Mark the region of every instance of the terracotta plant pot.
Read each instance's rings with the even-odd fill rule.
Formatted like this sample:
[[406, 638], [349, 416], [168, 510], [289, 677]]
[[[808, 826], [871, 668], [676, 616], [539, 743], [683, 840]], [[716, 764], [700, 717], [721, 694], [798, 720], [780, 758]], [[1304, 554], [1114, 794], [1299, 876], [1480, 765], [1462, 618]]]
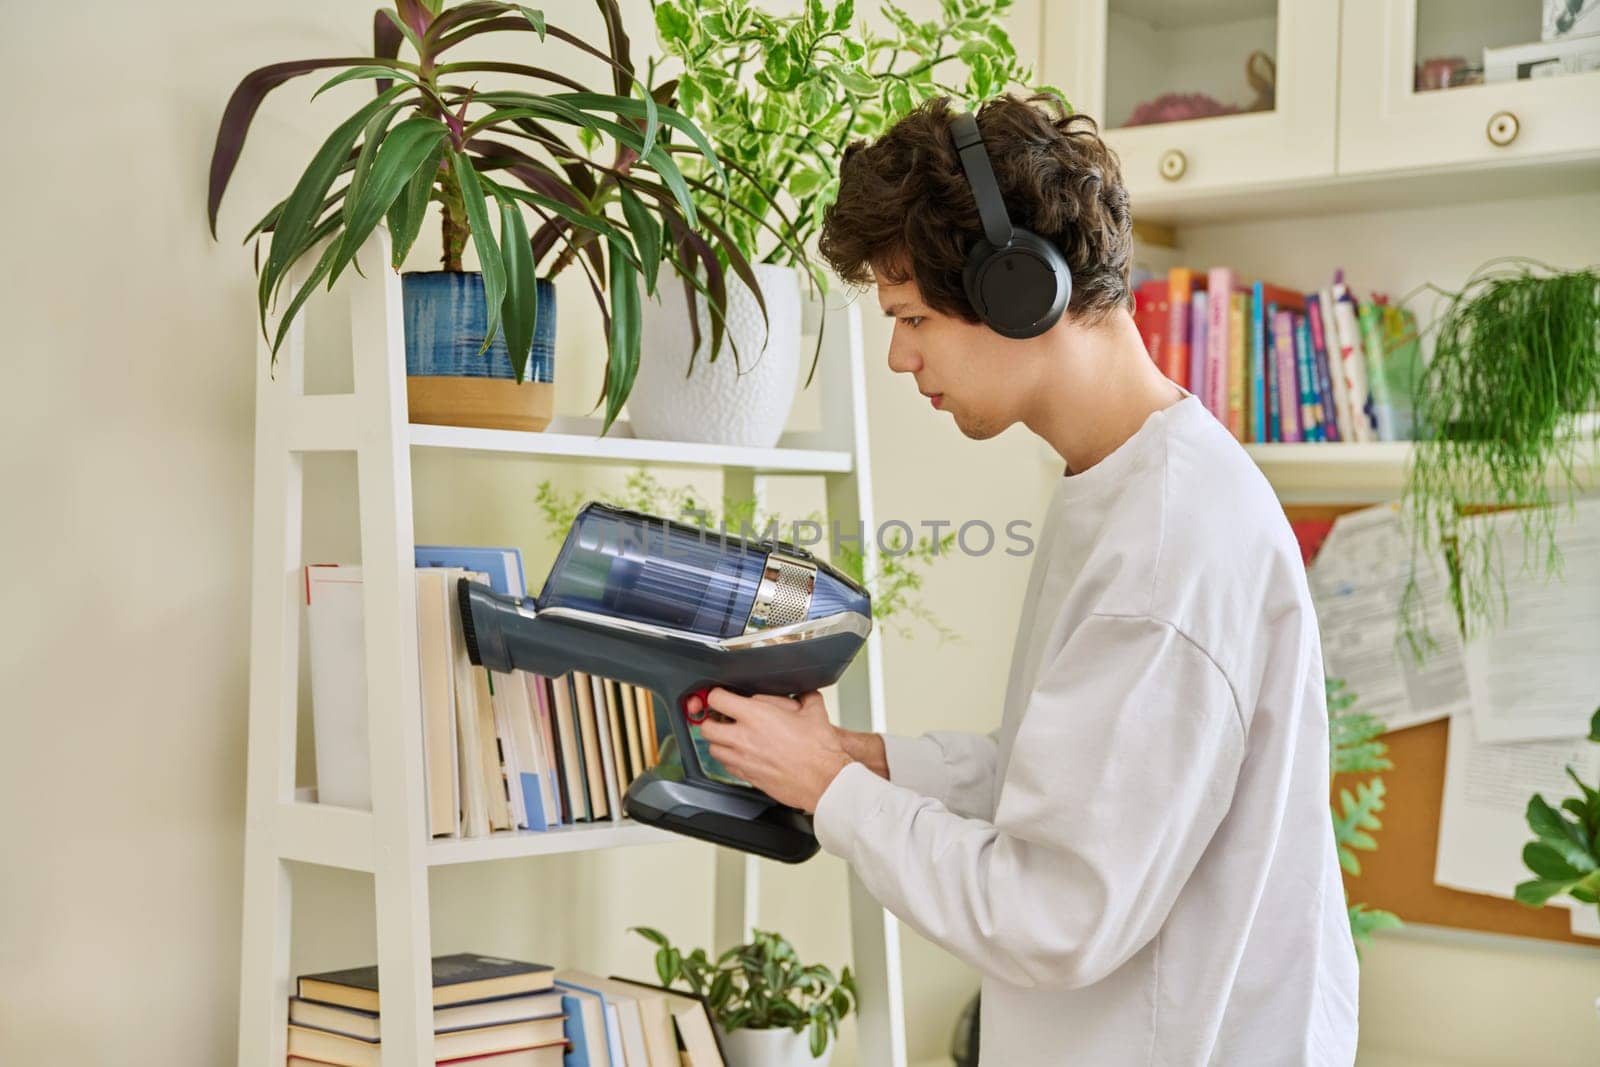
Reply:
[[488, 350], [479, 355], [488, 320], [480, 272], [408, 272], [402, 276], [404, 305], [409, 420], [414, 423], [528, 431], [542, 431], [552, 419], [554, 406], [554, 350], [556, 319], [555, 290], [549, 281], [538, 281], [538, 320], [523, 381], [516, 381], [502, 330]]

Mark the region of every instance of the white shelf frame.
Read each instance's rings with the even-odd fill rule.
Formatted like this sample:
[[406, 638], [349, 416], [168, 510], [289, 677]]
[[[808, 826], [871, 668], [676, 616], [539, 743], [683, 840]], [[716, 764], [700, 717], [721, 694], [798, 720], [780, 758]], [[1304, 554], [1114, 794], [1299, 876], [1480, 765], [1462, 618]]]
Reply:
[[[371, 872], [375, 896], [384, 1067], [410, 1067], [431, 1060], [432, 1016], [429, 868], [685, 839], [638, 823], [499, 834], [479, 839], [429, 839], [427, 827], [417, 671], [411, 449], [445, 448], [594, 460], [692, 464], [724, 468], [727, 492], [761, 495], [768, 474], [824, 474], [830, 518], [846, 529], [874, 530], [860, 315], [854, 305], [828, 314], [816, 387], [822, 389], [820, 431], [788, 435], [776, 450], [633, 439], [625, 423], [599, 439], [592, 420], [562, 420], [545, 435], [416, 425], [408, 423], [400, 276], [382, 268], [343, 286], [351, 301], [352, 393], [306, 395], [303, 318], [294, 323], [272, 371], [268, 345], [258, 337], [250, 696], [238, 1062], [243, 1067], [278, 1067], [285, 1061], [293, 902], [289, 861]], [[302, 589], [302, 454], [351, 450], [357, 458], [373, 811], [363, 811], [297, 801], [294, 782]], [[898, 921], [874, 900], [852, 873], [848, 880], [853, 964], [860, 992], [858, 1031], [861, 1063], [906, 1067]], [[745, 938], [758, 923], [758, 860], [707, 844], [715, 863], [714, 934], [717, 951]], [[840, 722], [853, 730], [885, 731], [880, 632], [875, 628], [837, 688]], [[367, 263], [389, 263], [389, 237], [381, 225], [364, 251]], [[863, 538], [864, 565], [870, 575], [879, 567], [875, 537]]]

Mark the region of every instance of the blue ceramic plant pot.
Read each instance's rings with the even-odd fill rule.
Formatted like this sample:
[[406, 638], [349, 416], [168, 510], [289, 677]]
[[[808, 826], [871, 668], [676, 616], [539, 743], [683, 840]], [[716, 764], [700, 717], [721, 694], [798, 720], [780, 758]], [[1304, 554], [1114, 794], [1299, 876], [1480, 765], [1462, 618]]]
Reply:
[[538, 319], [523, 382], [516, 382], [503, 330], [498, 331], [488, 351], [479, 354], [486, 331], [487, 310], [481, 273], [473, 272], [406, 272], [402, 277], [409, 411], [410, 422], [533, 431], [546, 428], [553, 414], [556, 313], [555, 287], [548, 281], [538, 280]]

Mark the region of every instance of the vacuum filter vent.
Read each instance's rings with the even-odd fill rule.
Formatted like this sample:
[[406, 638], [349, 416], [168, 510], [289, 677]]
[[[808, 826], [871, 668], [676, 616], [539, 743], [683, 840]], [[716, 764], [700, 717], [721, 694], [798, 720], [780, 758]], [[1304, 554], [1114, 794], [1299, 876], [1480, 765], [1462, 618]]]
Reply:
[[767, 557], [745, 633], [791, 624], [805, 620], [808, 616], [816, 583], [816, 568], [814, 564], [774, 550]]

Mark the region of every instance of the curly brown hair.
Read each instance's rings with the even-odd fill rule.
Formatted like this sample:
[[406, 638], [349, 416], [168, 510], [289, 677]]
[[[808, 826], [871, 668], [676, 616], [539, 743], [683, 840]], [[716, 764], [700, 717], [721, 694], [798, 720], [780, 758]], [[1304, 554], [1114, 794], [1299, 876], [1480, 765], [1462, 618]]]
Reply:
[[[914, 279], [924, 300], [933, 308], [972, 322], [979, 321], [962, 287], [962, 271], [968, 249], [982, 232], [974, 198], [952, 140], [950, 124], [956, 113], [947, 97], [937, 97], [915, 108], [874, 142], [855, 141], [843, 155], [838, 196], [825, 215], [818, 251], [845, 282], [866, 285], [877, 275], [894, 284]], [[1011, 221], [1053, 241], [1066, 257], [1073, 276], [1068, 313], [1087, 325], [1101, 321], [1118, 307], [1131, 308], [1132, 219], [1116, 156], [1100, 137], [1093, 118], [1072, 112], [1057, 98], [1046, 93], [1025, 97], [1008, 94], [984, 103], [975, 115]]]

